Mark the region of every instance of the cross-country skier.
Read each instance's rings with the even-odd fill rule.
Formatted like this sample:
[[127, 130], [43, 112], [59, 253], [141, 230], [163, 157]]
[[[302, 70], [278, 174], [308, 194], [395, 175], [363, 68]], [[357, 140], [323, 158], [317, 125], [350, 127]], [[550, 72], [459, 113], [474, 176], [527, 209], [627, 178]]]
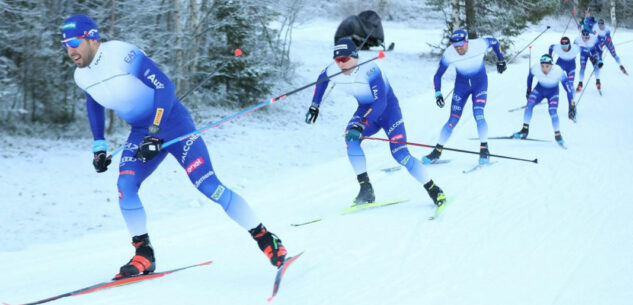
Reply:
[[585, 16], [582, 20], [582, 24], [578, 25], [579, 30], [587, 30], [591, 32], [593, 28], [596, 23], [596, 21], [595, 17], [591, 16], [591, 14], [588, 9], [585, 12]]
[[617, 56], [615, 48], [612, 40], [610, 28], [605, 25], [604, 19], [599, 19], [597, 23], [593, 27], [593, 33], [596, 34], [600, 43], [600, 47], [601, 53], [605, 45], [617, 63], [623, 73], [628, 75], [627, 71], [621, 63], [619, 56]]
[[[361, 147], [362, 137], [368, 137], [382, 129], [390, 140], [403, 142], [407, 140], [404, 124], [398, 101], [386, 77], [377, 64], [372, 62], [356, 67], [359, 62], [357, 48], [351, 39], [343, 38], [335, 43], [333, 57], [335, 62], [327, 66], [318, 77], [318, 80], [327, 79], [317, 84], [315, 90], [311, 106], [306, 114], [306, 123], [310, 124], [316, 121], [324, 93], [331, 81], [337, 88], [341, 88], [347, 93], [355, 97], [358, 103], [358, 107], [347, 126], [345, 138], [349, 160], [356, 174], [360, 186], [360, 190], [354, 204], [361, 204], [374, 202], [375, 198], [374, 192], [367, 173], [365, 156]], [[422, 184], [435, 204], [439, 207], [446, 202], [446, 197], [441, 188], [433, 182], [421, 162], [410, 155], [406, 144], [391, 143], [390, 147], [393, 158], [408, 170], [411, 175]], [[344, 71], [342, 75], [329, 79], [327, 77], [339, 71]]]
[[576, 67], [576, 57], [580, 52], [580, 48], [577, 44], [572, 44], [569, 38], [565, 36], [560, 39], [560, 44], [553, 44], [550, 46], [548, 54], [550, 55], [556, 54], [558, 58], [555, 63], [560, 66], [566, 73], [571, 87], [574, 88], [574, 82]]
[[[567, 93], [567, 97], [569, 105], [568, 117], [572, 120], [575, 118], [575, 106], [573, 89], [570, 83], [567, 79], [567, 75], [559, 65], [553, 65], [552, 57], [548, 54], [543, 54], [540, 59], [540, 64], [536, 64], [531, 67], [529, 73], [527, 80], [527, 103], [524, 115], [524, 121], [522, 129], [518, 132], [513, 134], [514, 138], [526, 139], [529, 131], [529, 124], [531, 119], [534, 106], [539, 103], [544, 99], [547, 99], [549, 106], [549, 112], [551, 117], [555, 138], [559, 145], [564, 146], [564, 142], [560, 133], [559, 122], [559, 118], [557, 114], [557, 110], [559, 102], [559, 81]], [[538, 80], [537, 86], [532, 89], [532, 83], [535, 75]]]
[[421, 159], [427, 164], [435, 163], [439, 160], [443, 147], [448, 140], [453, 130], [460, 118], [468, 97], [471, 96], [473, 107], [473, 112], [477, 125], [477, 129], [481, 143], [479, 164], [489, 164], [489, 151], [487, 142], [488, 136], [488, 127], [484, 117], [484, 110], [487, 100], [488, 81], [484, 61], [484, 56], [491, 47], [497, 57], [497, 71], [502, 74], [507, 67], [497, 39], [493, 38], [485, 38], [469, 40], [465, 30], [461, 29], [456, 31], [449, 37], [453, 47], [445, 50], [434, 78], [434, 84], [436, 103], [440, 108], [445, 104], [441, 89], [441, 77], [452, 63], [456, 70], [455, 88], [451, 104], [451, 111], [449, 119], [442, 129], [438, 143], [431, 153]]
[[119, 164], [118, 190], [120, 208], [135, 247], [135, 256], [121, 268], [115, 279], [155, 271], [155, 257], [146, 226], [146, 214], [138, 194], [141, 184], [158, 166], [168, 154], [173, 155], [185, 170], [190, 180], [199, 191], [222, 206], [228, 216], [251, 234], [273, 265], [281, 266], [287, 252], [280, 239], [266, 229], [244, 199], [221, 183], [213, 167], [203, 139], [198, 134], [163, 149], [161, 147], [164, 139], [169, 140], [194, 131], [195, 127], [189, 112], [175, 95], [175, 86], [150, 58], [133, 44], [114, 40], [101, 43], [98, 27], [90, 17], [83, 15], [75, 15], [66, 19], [62, 27], [62, 44], [77, 67], [74, 74], [75, 83], [85, 92], [87, 112], [94, 140], [92, 149], [94, 154], [93, 165], [98, 173], [105, 172], [111, 160], [106, 157], [107, 145], [104, 136], [105, 108], [112, 109], [132, 127]]
[[583, 87], [584, 74], [588, 58], [590, 60], [594, 68], [594, 73], [596, 77], [596, 86], [599, 91], [601, 89], [600, 76], [600, 69], [603, 64], [600, 54], [600, 44], [598, 38], [587, 30], [583, 29], [581, 32], [581, 37], [575, 38], [577, 39], [573, 42], [580, 47], [581, 51], [580, 56], [580, 62], [579, 83], [576, 89], [577, 92], [581, 91]]

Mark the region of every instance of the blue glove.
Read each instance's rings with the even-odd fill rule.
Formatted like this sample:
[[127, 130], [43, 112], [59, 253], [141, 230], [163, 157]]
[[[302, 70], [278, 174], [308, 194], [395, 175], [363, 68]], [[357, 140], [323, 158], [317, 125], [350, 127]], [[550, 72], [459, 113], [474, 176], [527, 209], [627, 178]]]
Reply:
[[353, 124], [353, 125], [348, 131], [346, 134], [345, 138], [346, 142], [350, 142], [359, 140], [364, 129], [364, 125], [359, 122], [357, 122]]

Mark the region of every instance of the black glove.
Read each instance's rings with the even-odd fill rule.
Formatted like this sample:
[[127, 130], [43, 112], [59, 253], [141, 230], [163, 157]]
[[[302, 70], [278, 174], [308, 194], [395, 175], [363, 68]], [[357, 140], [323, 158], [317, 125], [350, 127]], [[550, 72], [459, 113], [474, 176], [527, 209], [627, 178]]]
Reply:
[[442, 92], [437, 91], [436, 94], [436, 103], [438, 107], [443, 108], [445, 104], [443, 96], [441, 93]]
[[503, 60], [497, 62], [497, 69], [498, 73], [502, 73], [507, 69], [506, 64], [507, 63]]
[[591, 63], [595, 66], [597, 64], [598, 60], [596, 57], [591, 56], [590, 59]]
[[308, 124], [315, 123], [319, 113], [319, 109], [318, 106], [312, 105], [311, 107], [310, 105], [308, 112], [306, 113], [306, 117], [305, 122]]
[[145, 162], [149, 161], [155, 157], [159, 154], [162, 147], [163, 140], [159, 138], [151, 136], [145, 136], [143, 140], [140, 144], [138, 150], [135, 157]]
[[575, 105], [570, 105], [568, 113], [568, 116], [570, 120], [575, 121], [575, 117], [576, 113]]
[[105, 172], [107, 170], [107, 166], [112, 163], [111, 162], [111, 158], [107, 158], [106, 151], [97, 151], [99, 152], [94, 152], [93, 167], [94, 166], [97, 173]]
[[528, 88], [526, 92], [526, 98], [530, 98], [529, 97], [531, 93], [531, 89]]
[[598, 68], [602, 68], [603, 64], [603, 63], [602, 59], [599, 59], [598, 62]]

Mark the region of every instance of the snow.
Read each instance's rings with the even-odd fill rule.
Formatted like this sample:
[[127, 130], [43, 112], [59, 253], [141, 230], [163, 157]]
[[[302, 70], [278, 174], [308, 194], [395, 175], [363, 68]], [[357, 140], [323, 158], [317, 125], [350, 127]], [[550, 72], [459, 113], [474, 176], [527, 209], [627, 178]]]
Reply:
[[[396, 166], [385, 143], [366, 141], [363, 146], [367, 155], [369, 174], [379, 200], [410, 199], [407, 203], [340, 216], [335, 213], [349, 205], [359, 189], [347, 159], [342, 133], [355, 107], [355, 101], [335, 89], [323, 105], [315, 126], [302, 123], [313, 91], [307, 90], [271, 105], [267, 112], [251, 114], [203, 134], [217, 173], [224, 182], [246, 198], [270, 230], [279, 235], [291, 254], [307, 251], [287, 272], [275, 304], [629, 304], [633, 297], [633, 224], [633, 192], [628, 182], [632, 168], [633, 137], [629, 115], [633, 107], [626, 93], [632, 81], [620, 73], [609, 53], [601, 75], [604, 96], [600, 97], [591, 81], [578, 108], [578, 124], [568, 121], [565, 97], [559, 108], [562, 134], [570, 149], [562, 150], [554, 142], [550, 119], [545, 107], [535, 107], [529, 136], [553, 142], [489, 140], [491, 153], [538, 160], [538, 164], [494, 158], [499, 163], [466, 176], [461, 172], [477, 163], [477, 156], [446, 151], [442, 157], [452, 162], [426, 168], [452, 201], [440, 219], [429, 221], [434, 208], [424, 189], [403, 170], [388, 174], [378, 169]], [[132, 254], [129, 237], [118, 208], [115, 165], [103, 174], [95, 174], [90, 161], [90, 139], [48, 140], [3, 136], [0, 152], [0, 192], [2, 196], [0, 223], [0, 300], [11, 304], [34, 301], [108, 280]], [[58, 300], [56, 304], [264, 304], [272, 289], [274, 270], [247, 233], [225, 216], [221, 208], [198, 193], [174, 159], [169, 157], [141, 188], [159, 271], [212, 260], [212, 265], [187, 270], [155, 280]], [[450, 109], [436, 107], [431, 82], [438, 60], [424, 55], [441, 36], [441, 28], [412, 28], [409, 24], [384, 22], [387, 43], [396, 42], [396, 49], [379, 62], [400, 100], [409, 141], [434, 145]], [[506, 111], [524, 104], [528, 59], [525, 52], [501, 75], [489, 66], [489, 88], [486, 115], [491, 136], [509, 135], [521, 128], [523, 113]], [[314, 80], [331, 58], [331, 38], [339, 22], [317, 20], [299, 25], [293, 32], [292, 57], [300, 77], [295, 85], [279, 84], [280, 93]], [[478, 151], [474, 118], [469, 106], [446, 146]], [[559, 21], [534, 44], [534, 60], [559, 38], [565, 23]], [[544, 23], [531, 28], [518, 38], [515, 46], [518, 50], [544, 29]], [[616, 48], [625, 65], [631, 65], [632, 48]], [[618, 29], [615, 42], [633, 39], [633, 31]], [[324, 216], [324, 221], [297, 228], [289, 225]], [[451, 71], [444, 78], [444, 93], [452, 88]], [[428, 153], [429, 149], [408, 148], [417, 158]], [[111, 150], [121, 143], [121, 135], [110, 139]], [[376, 55], [376, 50], [360, 52], [365, 60]]]

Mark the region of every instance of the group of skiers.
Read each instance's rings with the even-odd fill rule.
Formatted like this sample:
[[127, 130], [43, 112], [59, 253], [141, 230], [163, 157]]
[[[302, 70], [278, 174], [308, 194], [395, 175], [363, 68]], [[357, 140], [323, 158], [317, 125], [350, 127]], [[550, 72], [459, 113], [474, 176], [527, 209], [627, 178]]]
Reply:
[[[62, 27], [62, 44], [77, 67], [74, 76], [75, 82], [85, 93], [88, 116], [93, 137], [93, 164], [97, 172], [105, 172], [112, 160], [107, 157], [107, 143], [104, 136], [105, 108], [112, 109], [132, 127], [120, 160], [118, 184], [120, 208], [132, 238], [135, 254], [130, 261], [121, 267], [115, 279], [153, 272], [156, 268], [154, 252], [146, 227], [146, 214], [138, 194], [141, 184], [157, 167], [168, 154], [173, 155], [179, 162], [197, 189], [213, 201], [221, 205], [229, 216], [250, 234], [274, 266], [281, 267], [288, 252], [278, 237], [267, 230], [243, 198], [221, 183], [213, 169], [210, 157], [203, 139], [198, 134], [168, 147], [162, 148], [164, 141], [196, 130], [189, 112], [175, 95], [175, 86], [150, 58], [134, 45], [116, 40], [101, 42], [97, 25], [89, 16], [75, 15], [66, 19]], [[450, 36], [451, 47], [445, 50], [434, 78], [435, 101], [438, 107], [444, 107], [445, 103], [441, 90], [441, 78], [450, 65], [454, 65], [457, 73], [449, 118], [443, 127], [437, 144], [431, 153], [420, 159], [413, 157], [405, 144], [407, 137], [398, 100], [387, 77], [375, 62], [359, 65], [359, 56], [356, 44], [349, 38], [340, 39], [334, 44], [333, 62], [320, 73], [312, 101], [305, 118], [306, 124], [316, 123], [324, 93], [330, 84], [344, 90], [358, 101], [358, 107], [347, 125], [345, 139], [349, 160], [359, 182], [360, 190], [353, 204], [363, 204], [375, 202], [375, 196], [367, 171], [365, 158], [361, 145], [363, 139], [383, 130], [389, 138], [392, 157], [408, 170], [409, 174], [420, 183], [438, 208], [446, 203], [446, 196], [442, 190], [430, 177], [423, 164], [437, 163], [445, 145], [459, 120], [470, 95], [480, 141], [479, 165], [489, 164], [488, 128], [484, 115], [488, 86], [484, 57], [488, 50], [493, 49], [497, 58], [496, 70], [502, 74], [507, 68], [498, 40], [494, 38], [468, 39], [468, 33], [460, 28]], [[533, 107], [545, 98], [548, 102], [556, 139], [562, 145], [557, 114], [559, 83], [563, 84], [569, 103], [569, 118], [573, 120], [575, 113], [573, 84], [575, 72], [575, 58], [580, 53], [581, 63], [579, 89], [581, 89], [587, 58], [594, 66], [599, 89], [599, 69], [603, 63], [601, 58], [602, 46], [606, 46], [620, 66], [622, 72], [626, 72], [615, 52], [609, 30], [602, 19], [591, 24], [592, 20], [585, 18], [581, 35], [572, 45], [569, 38], [563, 36], [559, 44], [551, 46], [548, 53], [540, 56], [540, 63], [531, 67], [528, 75], [527, 104], [525, 111], [523, 129], [512, 136], [519, 138], [527, 138]], [[531, 89], [534, 75], [539, 80], [535, 88]], [[333, 78], [328, 76], [340, 71], [343, 75]], [[552, 54], [559, 56], [554, 66]]]

